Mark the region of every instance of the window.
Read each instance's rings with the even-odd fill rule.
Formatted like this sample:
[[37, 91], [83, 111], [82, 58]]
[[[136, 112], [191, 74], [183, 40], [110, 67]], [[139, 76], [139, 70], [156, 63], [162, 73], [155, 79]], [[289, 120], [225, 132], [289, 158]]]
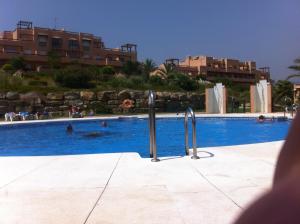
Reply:
[[94, 58], [98, 61], [104, 60], [101, 56], [97, 56]]
[[31, 55], [32, 54], [32, 50], [24, 50], [24, 54], [27, 55]]
[[56, 38], [52, 38], [52, 47], [53, 49], [57, 49], [62, 48], [62, 43], [63, 43], [61, 38], [60, 38], [54, 37]]
[[91, 41], [86, 39], [84, 39], [83, 41], [82, 39], [82, 44], [84, 52], [85, 51], [90, 51]]
[[38, 46], [41, 47], [46, 47], [48, 43], [48, 36], [46, 35], [38, 35]]
[[103, 48], [103, 43], [102, 42], [98, 40], [94, 40], [93, 44], [95, 48]]
[[76, 40], [70, 39], [68, 43], [69, 43], [69, 49], [72, 50], [78, 50], [79, 48], [79, 44], [78, 40]]
[[4, 49], [6, 53], [17, 53], [17, 48], [13, 46], [6, 46]]

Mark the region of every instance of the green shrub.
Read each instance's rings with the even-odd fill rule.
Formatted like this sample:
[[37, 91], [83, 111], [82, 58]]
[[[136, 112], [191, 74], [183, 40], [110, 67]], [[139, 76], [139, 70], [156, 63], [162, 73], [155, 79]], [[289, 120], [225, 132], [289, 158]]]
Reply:
[[130, 77], [129, 81], [132, 83], [133, 87], [137, 87], [136, 88], [140, 86], [140, 88], [143, 84], [143, 78], [139, 76], [134, 76]]
[[28, 85], [33, 86], [48, 86], [48, 83], [46, 81], [32, 80], [28, 82]]
[[164, 82], [160, 76], [154, 75], [155, 76], [151, 76], [149, 80], [150, 84], [156, 86], [165, 84], [164, 83]]
[[16, 76], [13, 76], [9, 77], [8, 81], [11, 88], [18, 88], [22, 86], [23, 86], [23, 79], [20, 77]]
[[14, 70], [14, 67], [10, 64], [5, 64], [2, 66], [2, 70], [7, 71], [5, 72], [10, 72]]
[[90, 83], [91, 79], [91, 76], [86, 70], [82, 69], [65, 69], [67, 70], [62, 70], [58, 71], [55, 75], [55, 81], [61, 85], [61, 86], [69, 88], [90, 88], [94, 86]]
[[110, 66], [106, 66], [101, 69], [103, 74], [107, 75], [111, 75], [115, 74], [115, 71], [113, 67]]
[[131, 88], [132, 84], [130, 80], [126, 78], [122, 77], [113, 77], [108, 83], [111, 87], [118, 88], [122, 87], [123, 88]]
[[175, 73], [168, 76], [168, 78], [169, 86], [178, 87], [182, 89], [182, 90], [189, 91], [194, 91], [196, 90], [198, 86], [197, 87], [197, 82], [186, 75], [179, 73]]
[[9, 78], [7, 74], [3, 71], [0, 70], [0, 89], [7, 89], [9, 84], [9, 79], [7, 78]]

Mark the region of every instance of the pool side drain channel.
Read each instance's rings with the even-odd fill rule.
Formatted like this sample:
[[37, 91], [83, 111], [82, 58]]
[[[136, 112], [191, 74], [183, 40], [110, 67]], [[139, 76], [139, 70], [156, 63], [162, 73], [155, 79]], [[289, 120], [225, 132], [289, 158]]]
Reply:
[[150, 89], [148, 97], [149, 113], [149, 124], [150, 142], [150, 157], [152, 162], [156, 162], [160, 161], [157, 157], [156, 137], [156, 126], [155, 107], [155, 93], [151, 90]]
[[196, 121], [195, 114], [191, 107], [188, 107], [185, 113], [184, 125], [185, 129], [185, 151], [186, 155], [189, 155], [188, 137], [188, 121], [189, 115], [191, 115], [192, 123], [192, 136], [193, 152], [193, 157], [192, 155], [191, 159], [198, 159], [201, 157], [197, 156], [196, 136]]

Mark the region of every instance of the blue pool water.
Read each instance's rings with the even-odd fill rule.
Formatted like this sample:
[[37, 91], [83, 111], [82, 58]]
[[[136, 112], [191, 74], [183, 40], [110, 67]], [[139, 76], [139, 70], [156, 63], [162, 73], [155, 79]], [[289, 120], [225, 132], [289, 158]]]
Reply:
[[[102, 153], [125, 152], [137, 152], [143, 157], [149, 157], [149, 138], [148, 119], [123, 119], [107, 120], [108, 127], [100, 127], [101, 120], [87, 121], [57, 122], [51, 123], [19, 124], [0, 127], [0, 156], [30, 156], [53, 155], [87, 154]], [[290, 121], [283, 122], [273, 121], [275, 122], [257, 123], [255, 119], [245, 119], [197, 118], [197, 147], [222, 146], [244, 144], [283, 140], [287, 134], [288, 129], [290, 125]], [[157, 126], [157, 147], [159, 156], [167, 156], [184, 155], [184, 123], [183, 118], [170, 118], [166, 119], [158, 119], [156, 124]], [[75, 130], [71, 134], [66, 133], [66, 127], [70, 122]], [[90, 136], [90, 133], [97, 133], [97, 136]], [[191, 126], [189, 131], [191, 143]]]

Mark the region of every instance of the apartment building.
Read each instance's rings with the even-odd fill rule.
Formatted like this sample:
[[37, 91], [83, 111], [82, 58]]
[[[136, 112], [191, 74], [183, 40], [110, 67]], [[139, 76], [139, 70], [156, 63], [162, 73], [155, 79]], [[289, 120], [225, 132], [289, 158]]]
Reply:
[[36, 69], [39, 67], [47, 67], [49, 53], [53, 52], [60, 57], [60, 63], [64, 64], [68, 64], [75, 61], [84, 65], [89, 65], [122, 67], [126, 61], [137, 61], [137, 46], [134, 44], [125, 44], [118, 48], [106, 48], [101, 38], [88, 33], [76, 32], [68, 32], [70, 31], [38, 27], [33, 27], [32, 22], [23, 21], [19, 21], [15, 30], [11, 31], [5, 31], [0, 33], [0, 65], [7, 63], [11, 58], [20, 56], [24, 58], [27, 64], [30, 69]]
[[230, 80], [236, 83], [252, 84], [260, 80], [270, 80], [270, 68], [266, 67], [258, 69], [256, 67], [256, 62], [252, 61], [241, 61], [234, 59], [223, 58], [221, 59], [205, 56], [196, 56], [194, 57], [190, 56], [181, 61], [178, 59], [167, 59], [166, 62], [168, 64], [172, 64], [177, 71], [193, 76], [201, 75], [201, 76], [205, 77], [208, 81], [212, 81], [226, 79]]
[[294, 94], [294, 103], [299, 105], [300, 103], [300, 84], [294, 84], [294, 90], [293, 88]]

